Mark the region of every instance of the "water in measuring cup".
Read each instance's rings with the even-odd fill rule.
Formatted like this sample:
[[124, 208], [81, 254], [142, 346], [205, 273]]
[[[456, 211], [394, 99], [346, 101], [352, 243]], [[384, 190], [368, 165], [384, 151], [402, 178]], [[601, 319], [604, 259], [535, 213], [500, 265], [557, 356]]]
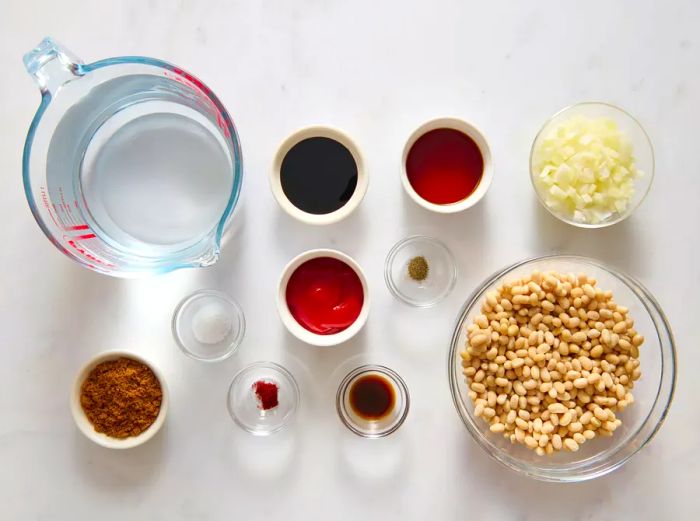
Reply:
[[[183, 87], [171, 80], [143, 75], [131, 75], [96, 85], [62, 114], [51, 137], [47, 158], [47, 188], [52, 201], [59, 201], [68, 223], [83, 223], [118, 254], [157, 258], [185, 250], [213, 232], [226, 209], [233, 185], [232, 153], [216, 124], [201, 112], [197, 100], [183, 93]], [[74, 219], [71, 212], [79, 212]], [[60, 104], [60, 95], [55, 103]]]
[[99, 229], [112, 240], [131, 250], [172, 248], [180, 249], [199, 240], [216, 226], [227, 204], [232, 182], [231, 165], [225, 143], [212, 123], [198, 112], [186, 106], [168, 101], [149, 100], [132, 105], [116, 113], [103, 124], [92, 137], [85, 153], [81, 168], [81, 186], [86, 206]]

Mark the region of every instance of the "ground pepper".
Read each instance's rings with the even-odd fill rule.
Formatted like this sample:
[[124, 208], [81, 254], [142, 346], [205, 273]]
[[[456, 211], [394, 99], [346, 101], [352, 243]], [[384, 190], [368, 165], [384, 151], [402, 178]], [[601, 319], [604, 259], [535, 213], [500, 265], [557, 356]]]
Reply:
[[155, 420], [159, 414], [162, 400], [162, 389], [159, 381], [151, 369], [142, 363], [128, 358], [120, 358], [100, 363], [91, 371], [81, 386], [80, 402], [83, 410], [96, 431], [114, 438], [124, 438], [138, 435], [147, 429]]
[[408, 273], [411, 279], [418, 281], [422, 281], [426, 279], [428, 275], [429, 271], [429, 267], [426, 259], [422, 256], [416, 256], [409, 261], [408, 268]]

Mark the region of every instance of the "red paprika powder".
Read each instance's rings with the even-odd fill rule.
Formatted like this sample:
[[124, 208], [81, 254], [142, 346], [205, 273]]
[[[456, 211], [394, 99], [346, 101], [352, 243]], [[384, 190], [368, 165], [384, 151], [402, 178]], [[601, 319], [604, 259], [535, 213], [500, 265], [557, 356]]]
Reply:
[[262, 380], [259, 380], [253, 384], [253, 388], [258, 400], [258, 407], [264, 410], [268, 410], [278, 406], [278, 387], [276, 383]]

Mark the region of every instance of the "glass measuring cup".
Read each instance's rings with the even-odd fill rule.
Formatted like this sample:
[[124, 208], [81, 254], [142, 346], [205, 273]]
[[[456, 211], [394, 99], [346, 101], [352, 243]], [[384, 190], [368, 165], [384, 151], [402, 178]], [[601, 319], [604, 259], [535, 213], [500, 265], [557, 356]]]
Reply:
[[211, 265], [218, 259], [222, 234], [239, 197], [242, 180], [242, 160], [240, 144], [233, 122], [218, 98], [197, 78], [169, 63], [146, 57], [116, 57], [85, 64], [51, 38], [45, 38], [37, 47], [24, 56], [24, 65], [41, 90], [41, 103], [28, 132], [23, 155], [23, 182], [28, 203], [39, 226], [58, 249], [84, 266], [108, 275], [123, 276], [168, 272], [178, 268]]

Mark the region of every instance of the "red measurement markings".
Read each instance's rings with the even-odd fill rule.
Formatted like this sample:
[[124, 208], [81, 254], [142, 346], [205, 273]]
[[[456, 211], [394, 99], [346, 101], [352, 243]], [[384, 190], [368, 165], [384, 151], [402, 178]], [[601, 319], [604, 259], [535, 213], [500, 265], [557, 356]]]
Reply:
[[41, 196], [42, 200], [42, 203], [46, 209], [54, 223], [57, 227], [61, 227], [57, 221], [52, 211], [52, 208], [48, 196], [44, 187], [40, 187]]
[[94, 234], [87, 234], [82, 236], [76, 237], [72, 239], [64, 235], [64, 240], [66, 240], [68, 245], [76, 251], [87, 259], [103, 266], [108, 267], [114, 267], [114, 264], [108, 262], [97, 257], [85, 249], [79, 244], [78, 240], [89, 239], [96, 237]]
[[166, 77], [171, 78], [180, 83], [194, 90], [199, 94], [199, 98], [209, 110], [213, 112], [216, 117], [217, 125], [222, 131], [226, 138], [230, 138], [231, 134], [229, 129], [221, 112], [216, 106], [210, 98], [213, 94], [211, 90], [200, 80], [189, 73], [175, 66], [172, 71], [176, 74], [171, 76], [167, 71], [163, 72]]
[[64, 214], [67, 218], [70, 223], [74, 224], [80, 220], [79, 218], [74, 215], [71, 205], [66, 201], [64, 192], [63, 187], [59, 187], [58, 190], [60, 196], [61, 202], [61, 207], [63, 210]]
[[[116, 266], [109, 262], [99, 258], [82, 247], [78, 241], [83, 240], [89, 240], [97, 237], [94, 233], [87, 233], [72, 238], [63, 234], [63, 241], [74, 251], [91, 261], [102, 266], [112, 268]], [[57, 212], [55, 206], [50, 203], [45, 187], [41, 186], [40, 189], [41, 198], [43, 206], [45, 207], [56, 227], [68, 232], [75, 231], [80, 231], [91, 230], [87, 224], [79, 224], [67, 226], [58, 222], [52, 209]], [[88, 264], [88, 266], [94, 268], [94, 264]], [[77, 201], [74, 201], [76, 208], [78, 208]]]
[[[90, 229], [87, 224], [75, 224], [67, 225], [62, 222], [59, 222], [58, 216], [59, 212], [55, 204], [52, 204], [49, 200], [45, 187], [40, 187], [42, 203], [48, 212], [52, 220], [56, 226], [64, 231], [81, 231]], [[77, 209], [78, 208], [77, 201], [73, 201]], [[66, 204], [64, 201], [63, 205], [65, 208]], [[53, 215], [55, 211], [56, 215]], [[70, 211], [72, 217], [72, 210], [71, 212]]]

